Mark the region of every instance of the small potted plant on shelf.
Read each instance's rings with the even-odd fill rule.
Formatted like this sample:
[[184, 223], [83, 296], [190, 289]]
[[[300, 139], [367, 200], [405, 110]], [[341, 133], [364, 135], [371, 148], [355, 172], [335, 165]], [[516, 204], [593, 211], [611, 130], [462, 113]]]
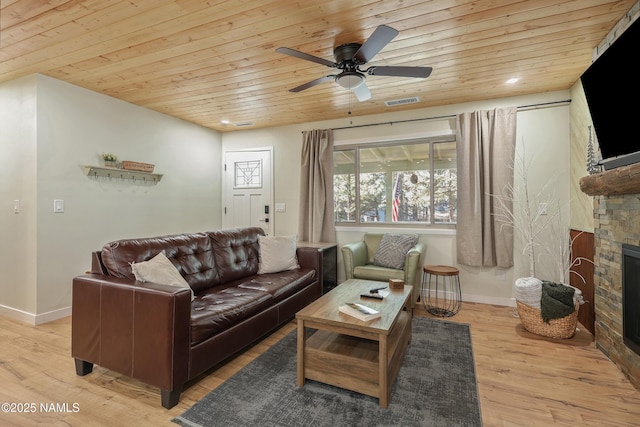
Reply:
[[112, 153], [104, 153], [103, 152], [102, 157], [105, 163], [105, 166], [110, 167], [116, 167], [116, 163], [118, 159], [118, 156]]

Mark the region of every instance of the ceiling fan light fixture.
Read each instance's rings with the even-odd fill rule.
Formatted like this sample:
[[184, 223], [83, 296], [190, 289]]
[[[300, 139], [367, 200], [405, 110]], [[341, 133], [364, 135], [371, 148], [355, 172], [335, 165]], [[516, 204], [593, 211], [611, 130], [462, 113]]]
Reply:
[[371, 99], [372, 95], [365, 81], [368, 75], [374, 76], [404, 77], [425, 78], [429, 77], [432, 71], [432, 67], [406, 66], [371, 66], [365, 70], [360, 67], [366, 64], [394, 38], [398, 35], [398, 31], [386, 25], [379, 25], [364, 43], [348, 43], [340, 45], [334, 48], [334, 62], [286, 47], [278, 47], [276, 51], [290, 56], [320, 64], [331, 68], [341, 70], [339, 74], [326, 75], [288, 90], [292, 92], [298, 92], [332, 80], [342, 87], [352, 92], [357, 98], [361, 102]]
[[365, 78], [363, 74], [353, 71], [345, 71], [340, 74], [335, 79], [338, 84], [344, 88], [349, 89], [354, 89], [361, 85], [364, 82]]

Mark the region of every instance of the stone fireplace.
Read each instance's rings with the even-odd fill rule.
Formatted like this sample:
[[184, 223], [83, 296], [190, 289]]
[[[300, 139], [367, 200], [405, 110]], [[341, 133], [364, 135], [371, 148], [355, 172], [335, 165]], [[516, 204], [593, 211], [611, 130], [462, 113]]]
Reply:
[[[623, 331], [623, 258], [622, 251], [623, 245], [640, 246], [640, 163], [580, 178], [580, 187], [583, 192], [594, 197], [595, 275], [594, 279], [595, 295], [595, 344], [608, 358], [614, 362], [636, 388], [640, 390], [640, 355], [625, 343]], [[640, 313], [640, 301], [635, 301], [636, 313]]]

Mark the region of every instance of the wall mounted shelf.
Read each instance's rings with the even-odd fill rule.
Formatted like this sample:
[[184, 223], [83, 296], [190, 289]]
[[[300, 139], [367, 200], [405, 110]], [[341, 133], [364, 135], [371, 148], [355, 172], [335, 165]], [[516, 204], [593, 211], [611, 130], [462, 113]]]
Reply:
[[129, 180], [142, 183], [153, 184], [157, 184], [162, 178], [163, 174], [150, 173], [138, 171], [121, 169], [122, 168], [95, 166], [84, 166], [84, 172], [88, 177], [96, 179], [101, 178], [124, 180]]

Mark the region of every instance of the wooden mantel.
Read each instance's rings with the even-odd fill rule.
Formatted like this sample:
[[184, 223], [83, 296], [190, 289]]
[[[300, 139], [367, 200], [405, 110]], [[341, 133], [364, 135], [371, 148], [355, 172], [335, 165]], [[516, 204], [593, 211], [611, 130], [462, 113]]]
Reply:
[[580, 189], [589, 196], [603, 195], [607, 196], [616, 195], [623, 195], [640, 193], [640, 163], [636, 163], [628, 166], [624, 166], [614, 169], [583, 177], [579, 179]]

